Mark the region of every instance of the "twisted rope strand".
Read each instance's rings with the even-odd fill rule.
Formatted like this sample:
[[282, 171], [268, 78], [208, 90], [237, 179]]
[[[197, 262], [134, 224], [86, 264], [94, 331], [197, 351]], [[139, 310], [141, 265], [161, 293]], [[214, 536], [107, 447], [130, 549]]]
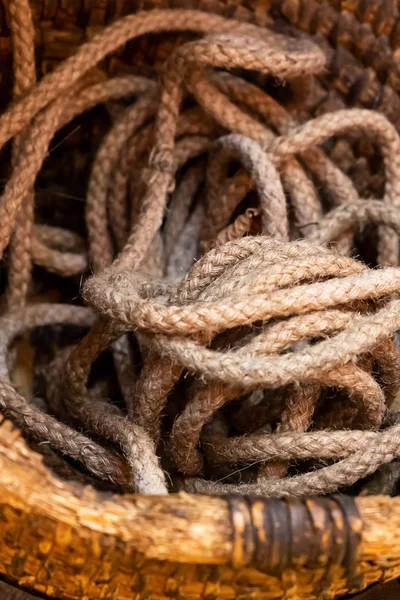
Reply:
[[[323, 113], [336, 99], [320, 96], [313, 77], [327, 65], [324, 51], [303, 36], [279, 35], [256, 26], [193, 10], [159, 10], [129, 15], [109, 26], [34, 86], [33, 25], [26, 0], [11, 0], [9, 8], [14, 50], [16, 100], [0, 118], [0, 146], [15, 137], [12, 171], [0, 200], [0, 256], [11, 241], [6, 312], [0, 319], [0, 409], [31, 436], [80, 462], [92, 475], [132, 492], [164, 494], [169, 490], [164, 465], [185, 478], [183, 486], [189, 491], [258, 493], [275, 496], [326, 493], [354, 483], [399, 455], [398, 428], [389, 411], [399, 391], [399, 354], [394, 337], [400, 325], [399, 216], [400, 137], [384, 115], [367, 110], [338, 110], [310, 119], [306, 108], [319, 103]], [[109, 110], [111, 124], [99, 143], [91, 164], [82, 222], [74, 225], [47, 219], [37, 197], [39, 224], [34, 225], [32, 192], [38, 173], [47, 173], [49, 144], [57, 130], [100, 102]], [[138, 36], [168, 31], [190, 31], [199, 37], [176, 47], [159, 68], [156, 82], [132, 73], [109, 78], [97, 67], [104, 57]], [[34, 373], [44, 379], [42, 397], [28, 402], [9, 375], [18, 363], [17, 336], [38, 328]], [[71, 278], [59, 295], [69, 303], [25, 305], [32, 262], [55, 274]], [[376, 146], [384, 166], [376, 175], [384, 185], [381, 199], [359, 177], [368, 164], [351, 146], [361, 137], [371, 159]], [[266, 76], [291, 81], [295, 100], [284, 105], [249, 80], [255, 80]], [[366, 224], [376, 227], [367, 244], [377, 250], [379, 269], [350, 257], [360, 236], [370, 236]], [[82, 339], [80, 331], [72, 341], [57, 330], [60, 324], [91, 329]], [[94, 311], [71, 304], [71, 289], [82, 283], [82, 296]], [[47, 293], [48, 280], [34, 271], [31, 289]], [[292, 107], [299, 100], [302, 123], [297, 125]], [[237, 484], [237, 467], [245, 469], [247, 483]], [[334, 135], [336, 145], [330, 155], [328, 141]], [[312, 458], [312, 465], [297, 463]]]

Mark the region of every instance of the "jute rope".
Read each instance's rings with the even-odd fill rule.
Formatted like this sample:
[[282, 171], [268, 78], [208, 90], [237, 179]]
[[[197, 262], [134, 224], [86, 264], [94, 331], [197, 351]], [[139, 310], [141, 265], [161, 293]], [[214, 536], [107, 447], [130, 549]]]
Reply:
[[[33, 439], [48, 442], [55, 451], [70, 456], [94, 476], [127, 491], [162, 494], [179, 487], [196, 492], [226, 493], [237, 491], [278, 496], [323, 493], [349, 486], [400, 455], [399, 430], [392, 409], [400, 384], [400, 357], [394, 339], [400, 324], [400, 281], [399, 258], [400, 138], [394, 126], [381, 114], [366, 110], [338, 110], [298, 124], [292, 112], [251, 81], [248, 72], [299, 82], [299, 91], [313, 93], [313, 76], [326, 67], [324, 52], [313, 43], [199, 11], [160, 10], [129, 15], [105, 29], [34, 86], [34, 33], [27, 0], [13, 0], [9, 5], [15, 64], [15, 100], [0, 118], [0, 144], [14, 138], [12, 171], [0, 199], [0, 251], [9, 246], [7, 308], [0, 318], [0, 409]], [[34, 223], [33, 190], [56, 131], [101, 102], [110, 112], [110, 125], [93, 158], [85, 201], [86, 236], [61, 224]], [[97, 66], [103, 58], [136, 36], [173, 30], [190, 30], [198, 36], [170, 53], [155, 81], [133, 74], [107, 78]], [[56, 334], [60, 326], [86, 328], [86, 336], [61, 345], [37, 367], [44, 381], [42, 398], [28, 401], [13, 386], [14, 343], [21, 334], [47, 326]], [[384, 197], [361, 199], [356, 184], [329, 155], [324, 143], [334, 136], [350, 149], [350, 140], [360, 135], [379, 149], [383, 164]], [[33, 303], [36, 275], [31, 279], [31, 263], [69, 280], [89, 306], [67, 303]], [[376, 269], [352, 257], [359, 233], [375, 226]], [[107, 372], [96, 372], [97, 359], [109, 354]], [[116, 385], [120, 402], [111, 397]]]

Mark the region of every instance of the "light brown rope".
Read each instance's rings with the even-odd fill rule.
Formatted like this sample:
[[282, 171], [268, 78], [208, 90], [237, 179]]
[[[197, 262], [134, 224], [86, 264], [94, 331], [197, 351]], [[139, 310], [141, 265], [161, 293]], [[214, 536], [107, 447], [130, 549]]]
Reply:
[[[28, 92], [36, 83], [35, 60], [34, 26], [28, 0], [11, 0], [7, 5], [10, 21], [10, 27], [12, 35], [14, 67], [14, 96], [17, 98]], [[8, 276], [9, 280], [8, 301], [11, 307], [23, 306], [29, 287], [31, 267], [31, 260], [32, 231], [34, 211], [34, 191], [29, 190], [23, 202], [23, 207], [16, 219], [16, 223], [11, 247]], [[23, 145], [23, 134], [15, 139], [13, 147], [14, 164], [17, 160], [20, 146]]]
[[[399, 215], [400, 138], [395, 128], [380, 114], [365, 110], [339, 110], [296, 124], [292, 113], [265, 91], [247, 80], [247, 72], [298, 82], [299, 94], [312, 89], [313, 76], [325, 67], [324, 53], [311, 41], [279, 35], [261, 28], [197, 11], [160, 10], [124, 17], [78, 49], [77, 53], [34, 86], [33, 28], [26, 0], [9, 2], [14, 49], [15, 87], [16, 100], [0, 118], [0, 143], [15, 137], [12, 172], [0, 199], [0, 252], [10, 244], [8, 310], [0, 319], [0, 408], [31, 436], [80, 462], [92, 475], [132, 492], [166, 494], [170, 485], [161, 465], [170, 465], [186, 478], [184, 488], [191, 491], [260, 493], [270, 495], [325, 493], [353, 483], [399, 455], [398, 424], [387, 428], [385, 419], [399, 389], [400, 357], [393, 338], [400, 325]], [[42, 218], [34, 225], [32, 192], [56, 132], [85, 110], [122, 99], [125, 103], [111, 106], [112, 120], [91, 162], [82, 227], [77, 231], [63, 223], [48, 223]], [[144, 34], [177, 30], [193, 31], [199, 38], [177, 47], [162, 66], [156, 81], [131, 74], [108, 78], [96, 67], [102, 59], [128, 41]], [[92, 329], [67, 343], [59, 343], [38, 364], [45, 381], [43, 399], [33, 404], [16, 391], [10, 380], [14, 341], [26, 331], [50, 326], [55, 339], [60, 323]], [[360, 135], [379, 149], [383, 163], [384, 197], [360, 199], [359, 186], [321, 146], [330, 138], [349, 134], [353, 140]], [[94, 310], [71, 305], [71, 287], [65, 287], [65, 304], [26, 304], [32, 262], [56, 275], [71, 279], [68, 283]], [[377, 227], [376, 241], [379, 269], [351, 258], [358, 231], [368, 224]], [[108, 360], [107, 350], [113, 354], [106, 373], [99, 377], [96, 360]], [[247, 468], [249, 483], [237, 484], [235, 472]], [[293, 461], [316, 460], [305, 473]], [[32, 286], [46, 286], [35, 273]], [[217, 481], [222, 468], [228, 481]]]

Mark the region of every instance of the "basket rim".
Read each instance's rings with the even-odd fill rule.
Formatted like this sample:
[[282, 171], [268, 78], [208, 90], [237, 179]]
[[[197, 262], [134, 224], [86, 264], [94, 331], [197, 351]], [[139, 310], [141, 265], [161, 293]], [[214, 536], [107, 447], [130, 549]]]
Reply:
[[[397, 539], [400, 531], [400, 499], [380, 496], [351, 498], [343, 496], [338, 498], [269, 500], [260, 498], [197, 496], [181, 493], [164, 496], [122, 495], [99, 491], [79, 483], [61, 480], [46, 467], [40, 454], [31, 449], [11, 422], [4, 420], [0, 427], [0, 510], [4, 526], [0, 530], [0, 573], [9, 580], [25, 585], [27, 589], [59, 597], [82, 598], [72, 593], [67, 580], [71, 569], [65, 554], [67, 546], [74, 555], [97, 546], [96, 556], [90, 559], [102, 564], [101, 547], [108, 540], [106, 546], [118, 547], [125, 557], [130, 557], [129, 568], [134, 569], [133, 551], [147, 561], [172, 562], [183, 565], [217, 565], [223, 568], [240, 572], [249, 568], [264, 571], [271, 582], [281, 587], [286, 569], [303, 580], [311, 577], [311, 585], [315, 588], [316, 571], [320, 570], [326, 580], [325, 585], [338, 591], [358, 591], [379, 580], [392, 579], [400, 575], [400, 545]], [[16, 577], [15, 560], [11, 560], [6, 540], [15, 540], [15, 553], [21, 552], [21, 542], [27, 540], [30, 553], [43, 558], [56, 560], [62, 583], [56, 590], [51, 585], [52, 573]], [[329, 536], [323, 534], [327, 526], [338, 517], [338, 503], [343, 509], [342, 513], [346, 526], [335, 529], [334, 539], [341, 537], [341, 546], [332, 545]], [[288, 555], [288, 541], [292, 551], [297, 548], [295, 560]], [[340, 546], [342, 554], [340, 559], [331, 552]], [[308, 563], [312, 554], [319, 558]], [[311, 526], [313, 538], [307, 537]]]

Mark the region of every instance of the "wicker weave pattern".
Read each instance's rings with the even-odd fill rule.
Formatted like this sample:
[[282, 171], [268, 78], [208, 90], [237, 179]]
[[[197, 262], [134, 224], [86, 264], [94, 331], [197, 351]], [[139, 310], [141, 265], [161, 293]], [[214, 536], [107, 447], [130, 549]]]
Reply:
[[[400, 124], [400, 69], [397, 49], [400, 45], [400, 30], [397, 17], [398, 9], [396, 3], [390, 0], [378, 2], [340, 2], [336, 0], [266, 0], [261, 2], [237, 0], [144, 0], [108, 1], [94, 0], [90, 2], [62, 0], [36, 0], [32, 3], [36, 29], [36, 43], [41, 73], [47, 73], [60, 61], [71, 55], [81, 43], [90, 38], [103, 26], [124, 15], [143, 10], [162, 7], [181, 8], [195, 8], [259, 24], [271, 24], [273, 18], [281, 19], [301, 30], [316, 35], [329, 57], [329, 75], [320, 77], [321, 90], [309, 107], [310, 113], [323, 112], [331, 109], [332, 92], [343, 106], [359, 106], [381, 110], [398, 128]], [[160, 65], [176, 45], [189, 38], [183, 34], [175, 35], [165, 34], [155, 46], [153, 39], [144, 38], [106, 59], [104, 66], [110, 74], [128, 70], [130, 65], [135, 64], [136, 72], [140, 64], [146, 73], [150, 64]], [[4, 9], [0, 5], [0, 60], [5, 60], [10, 56], [11, 50], [8, 27]], [[10, 89], [8, 75], [3, 75], [0, 85], [3, 95]]]

